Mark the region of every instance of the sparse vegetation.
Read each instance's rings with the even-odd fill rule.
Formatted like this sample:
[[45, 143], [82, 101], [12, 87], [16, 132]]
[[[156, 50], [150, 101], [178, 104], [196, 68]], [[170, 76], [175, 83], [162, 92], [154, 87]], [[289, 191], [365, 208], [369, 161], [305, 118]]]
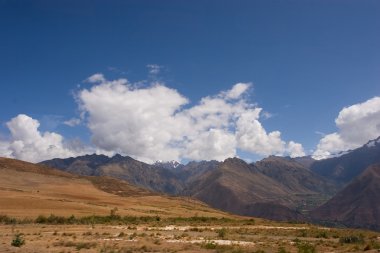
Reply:
[[76, 250], [87, 249], [95, 248], [97, 245], [97, 243], [93, 242], [82, 242], [64, 241], [60, 241], [53, 244], [56, 248], [57, 246], [68, 247], [74, 247]]
[[227, 232], [228, 231], [224, 228], [217, 230], [218, 237], [221, 238], [225, 238]]
[[[247, 220], [235, 220], [223, 217], [222, 218], [197, 216], [191, 217], [176, 217], [162, 218], [159, 216], [121, 216], [116, 214], [117, 209], [111, 209], [110, 215], [103, 216], [95, 215], [79, 217], [72, 215], [68, 217], [58, 216], [52, 214], [48, 216], [40, 215], [35, 219], [19, 219], [0, 214], [0, 224], [29, 224], [31, 223], [53, 225], [80, 225], [109, 224], [119, 224], [128, 225], [146, 224], [150, 223], [181, 225], [181, 224], [192, 225], [200, 224], [201, 225], [224, 224], [247, 224]], [[250, 219], [248, 223], [252, 222]]]
[[[19, 226], [23, 226], [23, 231], [28, 238], [28, 244], [22, 248], [27, 251], [29, 247], [39, 247], [38, 242], [44, 241], [49, 242], [43, 244], [44, 250], [53, 248], [60, 252], [64, 252], [85, 249], [97, 252], [145, 252], [149, 251], [174, 252], [185, 250], [204, 252], [237, 253], [267, 252], [288, 253], [292, 252], [307, 253], [334, 251], [344, 252], [353, 251], [365, 251], [380, 249], [380, 234], [375, 232], [349, 229], [341, 229], [325, 228], [304, 224], [297, 224], [279, 223], [259, 220], [257, 225], [248, 225], [246, 219], [234, 219], [199, 217], [179, 217], [141, 216], [123, 216], [111, 214], [106, 216], [95, 216], [77, 217], [73, 216], [63, 217], [54, 215], [40, 216], [33, 220], [29, 219], [31, 224], [25, 223], [21, 224], [22, 220], [14, 219], [15, 223], [11, 225], [3, 225], [3, 227], [12, 228], [12, 234], [0, 233], [0, 246], [4, 245], [4, 240], [9, 246], [9, 240], [16, 239], [14, 230]], [[13, 219], [6, 215], [3, 220]], [[20, 238], [14, 241], [23, 240], [20, 233]], [[25, 232], [24, 228], [28, 228], [28, 232]], [[97, 227], [92, 224], [99, 224]]]
[[341, 237], [339, 240], [340, 243], [363, 243], [364, 241], [363, 235], [361, 234], [359, 235], [353, 235]]
[[16, 233], [11, 243], [12, 246], [16, 247], [20, 247], [25, 244], [25, 240], [23, 238], [21, 233]]
[[207, 242], [203, 244], [202, 243], [202, 247], [206, 249], [216, 249], [217, 245], [213, 242]]
[[276, 252], [279, 253], [290, 253], [283, 247], [279, 247], [278, 251]]
[[298, 243], [297, 247], [298, 249], [298, 253], [315, 253], [316, 251], [315, 246], [309, 243], [305, 242], [300, 242], [302, 243]]

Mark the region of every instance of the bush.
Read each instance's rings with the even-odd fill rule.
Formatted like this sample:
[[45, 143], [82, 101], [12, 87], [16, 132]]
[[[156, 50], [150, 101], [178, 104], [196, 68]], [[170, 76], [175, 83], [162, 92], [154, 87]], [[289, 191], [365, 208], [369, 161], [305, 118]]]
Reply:
[[228, 231], [224, 228], [217, 230], [218, 237], [221, 238], [225, 238], [227, 232]]
[[11, 246], [18, 247], [20, 247], [25, 244], [25, 240], [22, 238], [22, 234], [18, 233], [14, 236], [14, 237], [11, 243]]
[[364, 241], [363, 235], [360, 234], [359, 236], [354, 236], [354, 235], [342, 237], [340, 237], [339, 242], [342, 243], [348, 243], [346, 244], [353, 243], [363, 243]]
[[12, 218], [6, 215], [0, 215], [0, 224], [16, 224], [17, 222], [18, 221], [14, 218]]
[[301, 243], [297, 245], [298, 249], [298, 253], [315, 253], [316, 251], [315, 246], [305, 242], [304, 242], [302, 243]]
[[208, 242], [202, 245], [202, 247], [206, 249], [216, 249], [217, 246], [216, 243], [212, 242]]
[[325, 232], [327, 231], [323, 231], [319, 233], [316, 235], [316, 238], [323, 238], [327, 239], [328, 238], [328, 234]]
[[276, 252], [281, 253], [288, 253], [290, 252], [286, 251], [287, 250], [283, 247], [279, 247], [278, 251]]

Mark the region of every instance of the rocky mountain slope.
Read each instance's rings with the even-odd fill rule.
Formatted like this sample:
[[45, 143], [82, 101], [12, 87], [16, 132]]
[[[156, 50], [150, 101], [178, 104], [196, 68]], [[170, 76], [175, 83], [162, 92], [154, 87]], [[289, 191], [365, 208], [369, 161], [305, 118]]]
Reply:
[[359, 148], [351, 151], [346, 152], [342, 156], [317, 161], [312, 164], [310, 168], [312, 171], [324, 177], [334, 180], [339, 184], [344, 185], [348, 183], [352, 180], [357, 176], [363, 172], [363, 170], [372, 164], [379, 163], [380, 161], [380, 137], [376, 139], [371, 141]]
[[330, 224], [341, 224], [345, 226], [359, 228], [367, 228], [376, 230], [380, 230], [380, 164], [370, 166], [335, 196], [326, 203], [313, 211], [312, 212], [312, 216], [314, 220], [324, 222]]
[[[216, 167], [208, 171], [201, 176], [191, 182], [188, 187], [190, 195], [216, 208], [238, 214], [267, 218], [275, 220], [305, 220], [302, 214], [288, 207], [289, 206], [295, 207], [293, 193], [269, 177], [266, 176], [254, 167], [237, 158], [230, 158], [221, 163]], [[271, 207], [269, 210], [264, 206]]]
[[259, 170], [263, 174], [273, 179], [277, 182], [281, 184], [291, 191], [296, 192], [300, 194], [309, 194], [320, 193], [328, 195], [334, 194], [337, 190], [334, 183], [318, 175], [311, 171], [305, 166], [301, 163], [299, 163], [296, 159], [292, 159], [288, 157], [281, 157], [271, 156], [253, 164], [253, 166]]

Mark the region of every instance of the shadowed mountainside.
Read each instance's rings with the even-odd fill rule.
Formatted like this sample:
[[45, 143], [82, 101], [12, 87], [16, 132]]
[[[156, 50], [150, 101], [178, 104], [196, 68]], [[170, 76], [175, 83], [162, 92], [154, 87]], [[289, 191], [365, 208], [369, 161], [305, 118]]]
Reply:
[[264, 159], [253, 164], [260, 172], [276, 181], [284, 186], [291, 191], [300, 194], [313, 194], [320, 193], [329, 196], [336, 193], [337, 189], [334, 183], [321, 176], [318, 175], [310, 170], [296, 159], [285, 157], [270, 156], [270, 157]]
[[326, 203], [312, 211], [312, 218], [317, 221], [321, 221], [329, 224], [342, 224], [345, 226], [359, 228], [367, 228], [380, 231], [380, 164], [370, 166], [360, 175], [350, 183], [341, 191]]
[[371, 141], [361, 147], [351, 151], [349, 151], [345, 154], [338, 157], [331, 158], [317, 161], [312, 164], [310, 168], [312, 171], [320, 175], [334, 180], [339, 184], [343, 184], [343, 185], [348, 183], [357, 176], [362, 173], [365, 168], [372, 164], [380, 163], [380, 136], [376, 139]]
[[301, 164], [296, 162], [292, 158], [275, 157], [273, 156], [253, 164], [247, 164], [243, 160], [236, 158], [227, 159], [222, 163], [210, 170], [193, 179], [187, 186], [187, 194], [203, 201], [214, 207], [224, 210], [239, 214], [254, 216], [277, 220], [307, 220], [300, 211], [308, 211], [324, 202], [336, 192], [336, 188], [334, 184], [310, 171]]
[[81, 175], [96, 176], [107, 176], [125, 180], [134, 185], [158, 192], [172, 194], [178, 194], [182, 189], [182, 187], [174, 173], [169, 169], [144, 163], [127, 156], [125, 157], [118, 154], [110, 158], [106, 156], [93, 154], [94, 155], [87, 155], [74, 158], [61, 159], [57, 158], [39, 163], [47, 166], [69, 172]]

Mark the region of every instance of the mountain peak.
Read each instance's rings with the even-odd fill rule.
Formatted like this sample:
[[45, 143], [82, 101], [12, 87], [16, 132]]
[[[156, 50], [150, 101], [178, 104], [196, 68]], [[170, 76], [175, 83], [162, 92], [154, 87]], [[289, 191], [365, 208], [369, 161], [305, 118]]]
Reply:
[[169, 169], [176, 169], [180, 167], [183, 167], [184, 165], [180, 163], [179, 162], [174, 160], [168, 161], [157, 160], [157, 161], [152, 165], [157, 166]]
[[371, 140], [364, 145], [369, 148], [370, 148], [374, 147], [378, 145], [380, 145], [380, 135], [379, 137], [373, 140]]
[[224, 163], [231, 164], [248, 164], [245, 161], [237, 157], [232, 157], [234, 158], [228, 158], [224, 160]]

